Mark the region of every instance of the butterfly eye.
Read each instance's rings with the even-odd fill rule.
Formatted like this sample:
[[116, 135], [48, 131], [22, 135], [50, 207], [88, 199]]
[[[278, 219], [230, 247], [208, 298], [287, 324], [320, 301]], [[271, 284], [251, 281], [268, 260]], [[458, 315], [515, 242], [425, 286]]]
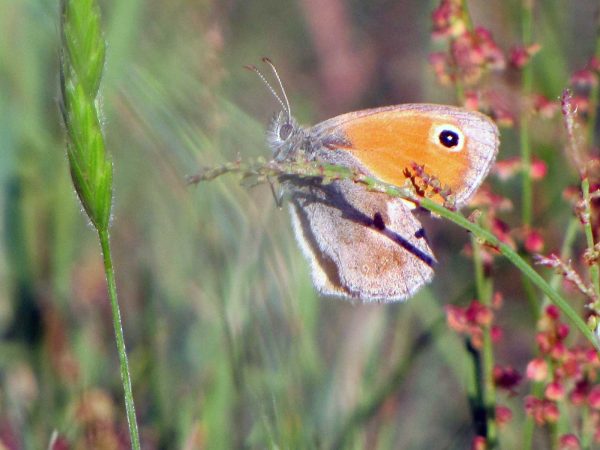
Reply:
[[434, 127], [432, 136], [433, 141], [438, 145], [440, 145], [449, 151], [454, 152], [458, 152], [463, 149], [465, 140], [462, 131], [455, 126], [448, 124], [444, 124]]
[[289, 123], [285, 123], [280, 127], [279, 132], [279, 136], [282, 141], [283, 141], [287, 140], [290, 136], [293, 130], [293, 126]]

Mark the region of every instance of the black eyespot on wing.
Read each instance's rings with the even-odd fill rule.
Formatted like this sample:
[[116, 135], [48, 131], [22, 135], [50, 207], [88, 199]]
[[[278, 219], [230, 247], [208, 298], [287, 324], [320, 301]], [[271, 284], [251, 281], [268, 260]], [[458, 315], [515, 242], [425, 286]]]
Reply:
[[287, 140], [290, 136], [293, 130], [293, 126], [289, 123], [285, 123], [280, 127], [279, 132], [279, 136], [282, 141], [283, 141]]
[[386, 227], [385, 223], [382, 216], [379, 212], [376, 212], [373, 217], [373, 226], [377, 229], [381, 231], [383, 231]]
[[439, 133], [439, 141], [444, 147], [449, 148], [457, 147], [460, 143], [460, 137], [458, 133], [452, 130], [445, 129]]

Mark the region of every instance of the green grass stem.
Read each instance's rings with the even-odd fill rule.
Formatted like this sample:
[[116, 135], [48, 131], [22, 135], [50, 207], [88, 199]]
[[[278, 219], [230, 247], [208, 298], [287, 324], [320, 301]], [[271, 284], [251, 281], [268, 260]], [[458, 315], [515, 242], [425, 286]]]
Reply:
[[102, 250], [104, 267], [107, 283], [117, 348], [119, 357], [121, 379], [124, 391], [125, 404], [132, 449], [137, 450], [141, 448], [140, 443], [131, 382], [129, 366], [122, 326], [120, 309], [118, 301], [115, 277], [112, 260], [108, 230], [98, 230], [98, 234]]

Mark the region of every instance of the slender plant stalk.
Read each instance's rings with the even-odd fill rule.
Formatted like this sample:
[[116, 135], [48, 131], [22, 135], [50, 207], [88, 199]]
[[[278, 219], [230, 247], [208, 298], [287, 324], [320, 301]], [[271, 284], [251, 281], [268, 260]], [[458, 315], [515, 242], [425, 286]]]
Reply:
[[127, 417], [133, 449], [140, 449], [140, 445], [138, 433], [129, 367], [122, 326], [120, 309], [118, 301], [115, 277], [112, 260], [108, 230], [98, 230], [98, 234], [102, 250], [104, 267], [106, 276], [110, 301], [115, 335], [120, 364], [120, 373], [124, 391]]
[[[498, 438], [495, 414], [496, 396], [496, 391], [493, 378], [494, 358], [494, 354], [491, 333], [491, 323], [483, 327], [483, 346], [481, 352], [482, 363], [480, 376], [482, 392], [482, 407], [485, 412], [486, 424], [486, 439], [487, 445], [490, 450], [498, 447]], [[477, 296], [480, 302], [488, 308], [492, 308], [492, 292], [493, 288], [491, 279], [485, 277], [484, 268], [481, 252], [481, 245], [476, 238], [472, 238], [473, 257], [475, 266]]]
[[72, 181], [82, 205], [98, 234], [102, 250], [120, 366], [120, 371], [124, 394], [131, 444], [134, 450], [140, 450], [140, 444], [128, 363], [117, 296], [116, 285], [109, 242], [110, 217], [112, 205], [112, 179], [113, 169], [111, 156], [105, 148], [100, 107], [99, 89], [104, 67], [105, 43], [102, 34], [99, 7], [95, 0], [61, 0], [61, 31], [62, 45], [60, 54], [61, 62], [61, 111], [67, 133], [67, 153]]
[[[532, 223], [533, 206], [533, 194], [531, 174], [531, 147], [530, 143], [528, 99], [531, 93], [533, 80], [532, 64], [528, 63], [523, 67], [522, 74], [522, 97], [526, 99], [525, 104], [520, 114], [520, 120], [519, 137], [521, 153], [522, 171], [522, 222], [525, 227], [530, 227]], [[532, 44], [533, 0], [523, 0], [521, 20], [523, 46], [526, 48]]]

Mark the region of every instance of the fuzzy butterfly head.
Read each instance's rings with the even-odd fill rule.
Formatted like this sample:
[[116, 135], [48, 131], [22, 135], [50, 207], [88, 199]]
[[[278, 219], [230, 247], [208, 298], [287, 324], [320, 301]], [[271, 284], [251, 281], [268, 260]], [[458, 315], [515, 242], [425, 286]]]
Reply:
[[302, 148], [307, 135], [306, 130], [301, 127], [294, 118], [290, 116], [285, 111], [281, 111], [274, 115], [267, 129], [267, 143], [273, 152], [273, 158], [278, 161], [284, 161], [295, 156], [295, 152]]

